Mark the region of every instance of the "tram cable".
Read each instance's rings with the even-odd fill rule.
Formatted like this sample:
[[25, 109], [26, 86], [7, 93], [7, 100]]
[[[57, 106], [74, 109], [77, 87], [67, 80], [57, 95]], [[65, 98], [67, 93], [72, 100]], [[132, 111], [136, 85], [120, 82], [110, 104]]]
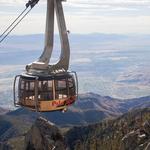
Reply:
[[[40, 0], [30, 0], [26, 3], [25, 7], [26, 5], [26, 7], [19, 15], [6, 29], [0, 36], [1, 40], [0, 39], [0, 43], [4, 41], [4, 40], [16, 27], [25, 17], [33, 8], [38, 2]], [[30, 5], [30, 8], [27, 12], [27, 10], [29, 7]], [[19, 21], [17, 20], [20, 19]]]
[[19, 13], [19, 16], [9, 25], [6, 29], [0, 36], [0, 39], [11, 27], [22, 15], [27, 9], [26, 7], [20, 15]]
[[0, 41], [0, 43], [4, 41], [4, 40], [15, 28], [25, 17], [31, 10], [33, 8], [29, 9], [27, 13], [15, 24], [9, 32], [7, 32], [7, 33]]

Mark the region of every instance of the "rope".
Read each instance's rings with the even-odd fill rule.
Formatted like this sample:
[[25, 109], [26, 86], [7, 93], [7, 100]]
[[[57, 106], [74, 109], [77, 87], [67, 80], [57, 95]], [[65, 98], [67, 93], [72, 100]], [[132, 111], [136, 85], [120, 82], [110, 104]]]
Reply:
[[27, 12], [26, 14], [25, 12], [25, 14], [16, 24], [4, 37], [0, 40], [0, 43], [3, 42], [3, 41], [14, 29], [25, 17], [32, 9], [31, 7]]

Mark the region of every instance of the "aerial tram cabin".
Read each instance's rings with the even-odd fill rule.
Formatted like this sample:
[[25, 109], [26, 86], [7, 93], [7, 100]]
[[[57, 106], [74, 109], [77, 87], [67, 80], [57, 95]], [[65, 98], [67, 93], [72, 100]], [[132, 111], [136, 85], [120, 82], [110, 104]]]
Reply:
[[[45, 42], [44, 49], [38, 60], [31, 63], [26, 66], [25, 72], [20, 75], [17, 75], [14, 80], [13, 90], [14, 94], [14, 105], [28, 108], [31, 110], [39, 112], [45, 112], [61, 110], [66, 110], [68, 106], [69, 106], [75, 102], [78, 96], [78, 81], [76, 72], [68, 72], [69, 65], [70, 53], [70, 49], [68, 37], [68, 31], [66, 28], [65, 20], [63, 11], [62, 2], [63, 0], [47, 0], [47, 12], [46, 19]], [[61, 52], [59, 60], [54, 64], [49, 64], [53, 49], [54, 39], [54, 18], [55, 14], [56, 12], [57, 22], [59, 31], [61, 46]], [[1, 36], [2, 38], [1, 43], [8, 35], [22, 20], [33, 8], [37, 4], [39, 0], [29, 0], [24, 11], [18, 16], [15, 20], [4, 32]]]
[[[24, 74], [22, 75], [16, 76], [14, 83], [14, 102], [15, 106], [19, 106], [19, 105], [30, 109], [34, 111], [38, 111], [43, 112], [60, 110], [64, 110], [70, 105], [74, 103], [77, 97], [77, 77], [75, 72], [68, 72], [64, 73], [58, 74], [52, 76], [48, 76], [44, 77], [40, 76], [33, 76]], [[18, 86], [18, 89], [15, 87]]]

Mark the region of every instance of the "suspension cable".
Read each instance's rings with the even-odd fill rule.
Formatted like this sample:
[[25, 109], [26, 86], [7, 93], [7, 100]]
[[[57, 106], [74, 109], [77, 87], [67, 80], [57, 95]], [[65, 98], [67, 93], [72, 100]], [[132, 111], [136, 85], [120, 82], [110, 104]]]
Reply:
[[15, 28], [25, 17], [32, 9], [31, 7], [27, 12], [27, 14], [26, 12], [24, 16], [23, 14], [23, 16], [13, 27], [4, 37], [0, 40], [0, 43], [12, 32]]
[[[32, 9], [38, 2], [40, 0], [29, 0], [27, 4], [26, 2], [26, 6], [25, 4], [26, 7], [19, 15], [6, 29], [0, 36], [0, 38], [2, 38], [0, 41], [0, 43], [12, 32], [15, 28], [25, 17]], [[30, 8], [26, 13], [26, 9], [27, 10], [30, 5]], [[17, 20], [20, 18], [20, 16], [21, 18], [19, 21]], [[8, 31], [8, 32], [5, 36], [5, 34], [7, 31]], [[11, 29], [10, 28], [12, 29], [9, 31], [7, 30]], [[23, 16], [22, 18], [21, 16], [24, 15]], [[17, 21], [19, 22], [16, 23], [16, 22]]]
[[20, 13], [18, 17], [9, 25], [6, 29], [0, 36], [0, 39], [10, 28], [22, 15], [27, 9], [27, 7], [21, 12], [23, 13]]

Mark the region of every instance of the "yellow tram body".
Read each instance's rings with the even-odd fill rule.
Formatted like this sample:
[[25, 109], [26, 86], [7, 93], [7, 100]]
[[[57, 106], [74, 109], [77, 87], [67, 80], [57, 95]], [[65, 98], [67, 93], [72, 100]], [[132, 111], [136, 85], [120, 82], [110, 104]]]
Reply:
[[[38, 111], [43, 112], [50, 111], [63, 110], [67, 108], [67, 106], [68, 106], [74, 103], [76, 99], [78, 94], [76, 89], [77, 85], [77, 79], [76, 74], [66, 72], [66, 73], [49, 76], [44, 77], [30, 76], [26, 74], [18, 76], [16, 76], [14, 83], [14, 103], [16, 106], [18, 105], [26, 107], [34, 111]], [[16, 84], [18, 82], [18, 88], [16, 91]], [[15, 94], [17, 93], [18, 95]]]

